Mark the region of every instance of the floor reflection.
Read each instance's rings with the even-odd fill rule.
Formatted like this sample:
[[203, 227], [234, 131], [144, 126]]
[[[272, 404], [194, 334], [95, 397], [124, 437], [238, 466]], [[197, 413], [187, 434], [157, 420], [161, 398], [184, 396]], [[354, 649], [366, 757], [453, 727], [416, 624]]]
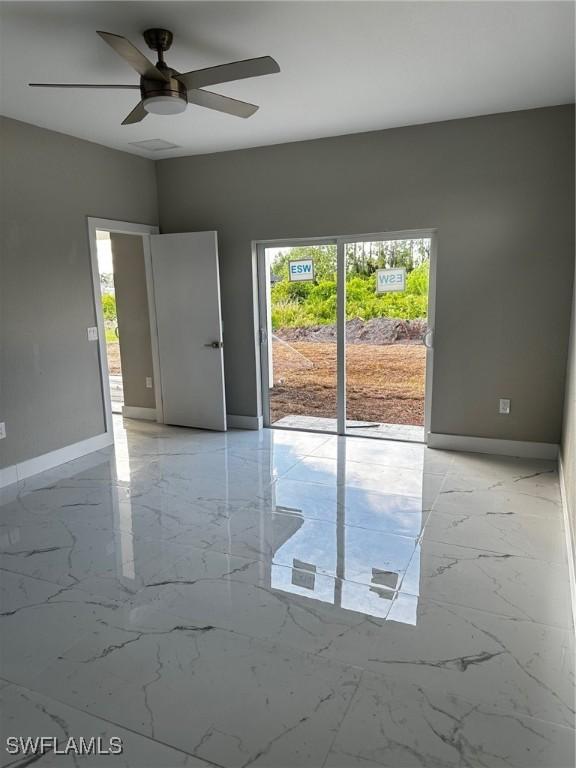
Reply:
[[310, 571], [303, 570], [295, 567], [290, 569], [273, 563], [271, 567], [271, 588], [298, 595], [333, 605], [338, 608], [385, 619], [389, 613], [391, 602], [396, 595], [394, 591], [379, 587], [370, 587], [338, 578], [329, 577]]
[[134, 559], [134, 536], [133, 513], [131, 501], [130, 489], [123, 486], [131, 480], [130, 455], [128, 448], [127, 432], [123, 431], [115, 436], [114, 466], [116, 478], [121, 485], [112, 488], [112, 509], [119, 535], [118, 562], [118, 570], [124, 578], [132, 580], [136, 578]]
[[[339, 440], [332, 469], [323, 466], [321, 483], [298, 481], [298, 463], [290, 473], [292, 479], [278, 479], [273, 489], [273, 551], [269, 585], [275, 589], [332, 604], [336, 607], [381, 618], [390, 616], [392, 603], [398, 596], [409, 565], [412, 583], [418, 579], [420, 555], [419, 538], [424, 524], [423, 497], [382, 494], [347, 485], [346, 440]], [[415, 625], [417, 617], [417, 601], [413, 600], [394, 611], [393, 620]], [[274, 466], [274, 450], [270, 460]]]
[[[130, 429], [117, 428], [115, 448], [53, 472], [53, 483], [20, 495], [20, 506], [29, 506], [35, 520], [42, 521], [47, 551], [27, 558], [18, 557], [17, 537], [36, 535], [32, 521], [23, 530], [21, 522], [3, 527], [1, 545], [10, 567], [32, 576], [43, 576], [63, 583], [93, 575], [117, 580], [131, 593], [142, 588], [152, 560], [161, 568], [170, 567], [174, 558], [193, 558], [204, 550], [259, 563], [257, 582], [265, 589], [317, 600], [338, 609], [415, 624], [420, 575], [420, 538], [428, 513], [431, 491], [427, 484], [437, 476], [423, 472], [423, 448], [409, 445], [388, 446], [373, 440], [373, 450], [355, 441], [314, 435], [276, 432], [214, 434], [170, 429], [168, 435], [155, 425], [130, 425]], [[411, 489], [411, 494], [377, 492], [380, 478], [394, 471], [392, 462], [399, 461], [400, 484]], [[401, 605], [398, 598], [401, 591], [417, 598]]]

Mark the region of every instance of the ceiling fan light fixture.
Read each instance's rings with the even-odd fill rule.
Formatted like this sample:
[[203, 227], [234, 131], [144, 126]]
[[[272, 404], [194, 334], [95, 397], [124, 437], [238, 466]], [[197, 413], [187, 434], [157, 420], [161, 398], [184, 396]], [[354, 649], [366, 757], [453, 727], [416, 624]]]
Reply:
[[147, 97], [143, 101], [143, 108], [149, 113], [163, 115], [171, 115], [183, 113], [188, 103], [182, 98], [164, 95]]

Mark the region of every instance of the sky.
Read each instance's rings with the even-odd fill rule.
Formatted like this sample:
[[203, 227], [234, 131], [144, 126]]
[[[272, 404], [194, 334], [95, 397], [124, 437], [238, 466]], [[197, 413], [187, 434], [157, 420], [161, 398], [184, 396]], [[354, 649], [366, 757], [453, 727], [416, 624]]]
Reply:
[[96, 241], [99, 272], [100, 274], [105, 273], [109, 274], [113, 273], [111, 243], [110, 237], [108, 232], [101, 231], [97, 231], [97, 237]]

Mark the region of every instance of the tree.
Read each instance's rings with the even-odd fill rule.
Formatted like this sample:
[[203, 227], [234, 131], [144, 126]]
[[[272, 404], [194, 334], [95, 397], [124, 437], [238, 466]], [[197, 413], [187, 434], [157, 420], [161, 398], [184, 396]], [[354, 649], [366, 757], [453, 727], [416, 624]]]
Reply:
[[349, 243], [346, 247], [347, 274], [368, 276], [374, 273], [377, 268], [405, 267], [409, 273], [429, 258], [429, 240], [390, 240], [389, 241]]

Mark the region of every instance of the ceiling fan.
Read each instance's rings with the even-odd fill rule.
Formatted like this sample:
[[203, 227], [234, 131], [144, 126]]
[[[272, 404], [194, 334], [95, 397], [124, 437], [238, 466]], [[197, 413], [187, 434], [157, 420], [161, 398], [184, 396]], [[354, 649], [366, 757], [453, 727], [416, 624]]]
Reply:
[[172, 46], [173, 34], [167, 30], [154, 28], [144, 32], [143, 36], [149, 48], [157, 52], [158, 60], [155, 65], [124, 37], [110, 33], [98, 31], [98, 35], [140, 75], [140, 85], [111, 85], [30, 83], [30, 87], [113, 89], [140, 89], [141, 100], [123, 121], [122, 125], [134, 124], [143, 120], [148, 113], [170, 115], [184, 112], [188, 103], [194, 104], [247, 119], [258, 110], [258, 106], [205, 90], [204, 87], [226, 82], [280, 72], [279, 64], [270, 56], [259, 57], [184, 73], [179, 73], [164, 62], [164, 53]]

